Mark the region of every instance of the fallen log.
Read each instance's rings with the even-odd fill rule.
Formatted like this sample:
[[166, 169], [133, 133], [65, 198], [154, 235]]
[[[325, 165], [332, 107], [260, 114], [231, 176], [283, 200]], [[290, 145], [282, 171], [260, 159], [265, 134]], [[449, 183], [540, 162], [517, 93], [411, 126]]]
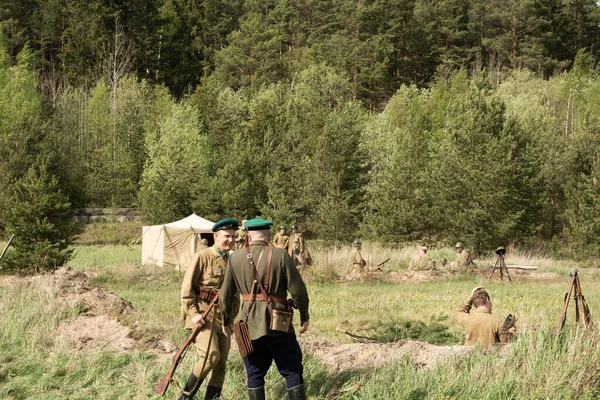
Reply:
[[528, 270], [537, 270], [537, 267], [535, 266], [528, 266], [510, 265], [506, 265], [507, 269], [511, 269]]
[[[506, 268], [509, 269], [528, 270], [537, 270], [537, 267], [535, 266], [529, 266], [511, 265], [506, 265]], [[489, 268], [494, 268], [494, 265], [490, 264], [488, 264]]]

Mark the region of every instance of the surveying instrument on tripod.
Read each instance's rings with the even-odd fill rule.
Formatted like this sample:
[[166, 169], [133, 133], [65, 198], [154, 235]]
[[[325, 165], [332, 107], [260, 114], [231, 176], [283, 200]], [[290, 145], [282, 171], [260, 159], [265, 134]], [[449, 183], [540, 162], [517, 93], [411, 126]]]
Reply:
[[504, 256], [507, 250], [503, 247], [498, 247], [495, 252], [498, 255], [497, 259], [489, 276], [490, 280], [497, 268], [499, 271], [501, 281], [504, 276], [505, 271], [507, 278], [509, 282], [512, 282], [508, 269], [505, 263]]
[[577, 269], [569, 275], [572, 277], [569, 291], [565, 294], [564, 303], [564, 307], [556, 331], [556, 335], [558, 335], [564, 326], [566, 321], [566, 316], [571, 295], [573, 292], [573, 296], [575, 304], [575, 321], [577, 324], [580, 320], [580, 311], [579, 306], [581, 305], [585, 326], [587, 327], [591, 325], [591, 315], [588, 306], [582, 293]]

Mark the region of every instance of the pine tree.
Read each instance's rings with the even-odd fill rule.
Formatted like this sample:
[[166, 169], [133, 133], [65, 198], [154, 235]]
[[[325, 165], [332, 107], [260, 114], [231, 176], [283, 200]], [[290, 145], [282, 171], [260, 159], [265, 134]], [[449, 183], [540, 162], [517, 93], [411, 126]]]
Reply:
[[2, 205], [2, 218], [7, 232], [15, 235], [10, 252], [7, 253], [3, 261], [4, 270], [25, 274], [53, 270], [63, 265], [69, 260], [72, 251], [68, 248], [75, 230], [75, 225], [70, 216], [70, 203], [59, 187], [56, 177], [48, 173], [46, 162], [38, 161], [35, 166], [30, 167], [25, 177], [13, 186], [11, 196], [7, 204]]
[[433, 200], [429, 215], [436, 220], [435, 228], [449, 240], [466, 242], [478, 251], [489, 248], [530, 235], [535, 232], [540, 192], [536, 179], [536, 172], [528, 158], [529, 140], [514, 120], [506, 116], [504, 104], [495, 96], [485, 78], [472, 81], [471, 87], [464, 97], [450, 107], [443, 135], [439, 143], [431, 142], [432, 160], [429, 168], [426, 188], [428, 197]]

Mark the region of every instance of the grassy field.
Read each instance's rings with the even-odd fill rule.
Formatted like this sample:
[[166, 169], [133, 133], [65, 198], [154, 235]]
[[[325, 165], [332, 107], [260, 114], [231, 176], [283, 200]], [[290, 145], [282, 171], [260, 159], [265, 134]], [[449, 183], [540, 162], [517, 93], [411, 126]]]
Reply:
[[[342, 276], [347, 266], [348, 246], [315, 246], [312, 251], [315, 260], [314, 279], [307, 283], [311, 300], [311, 328], [302, 338], [307, 341], [324, 341], [332, 343], [352, 343], [350, 338], [335, 329], [342, 324], [354, 330], [403, 320], [440, 321], [459, 339], [463, 334], [454, 317], [455, 308], [474, 286], [483, 285], [490, 291], [494, 305], [494, 314], [502, 318], [510, 312], [517, 314], [519, 334], [510, 346], [485, 352], [478, 350], [461, 357], [450, 357], [429, 370], [416, 367], [407, 357], [379, 368], [360, 368], [331, 374], [318, 359], [305, 354], [305, 374], [310, 398], [369, 399], [483, 399], [598, 398], [600, 394], [600, 352], [597, 347], [600, 336], [597, 326], [590, 329], [577, 329], [570, 312], [567, 322], [568, 328], [557, 338], [552, 334], [562, 310], [562, 298], [568, 289], [569, 273], [577, 265], [563, 261], [559, 262], [533, 254], [510, 253], [506, 263], [539, 266], [538, 274], [513, 274], [513, 282], [487, 279], [487, 275], [450, 277], [416, 283], [396, 283], [385, 280], [334, 281], [333, 276]], [[143, 351], [118, 353], [102, 348], [75, 350], [61, 345], [53, 334], [61, 323], [75, 319], [77, 311], [56, 301], [58, 293], [37, 290], [30, 282], [0, 283], [0, 399], [159, 399], [151, 392], [171, 361]], [[123, 323], [138, 326], [144, 335], [165, 337], [178, 344], [186, 337], [178, 316], [180, 272], [140, 264], [141, 245], [79, 243], [69, 267], [93, 274], [92, 282], [134, 304], [135, 312], [126, 316]], [[383, 249], [365, 244], [364, 253], [373, 265], [391, 256], [385, 268], [390, 271], [403, 271], [414, 249]], [[224, 399], [245, 398], [245, 374], [238, 354], [231, 352]], [[596, 268], [580, 269], [581, 284], [594, 318], [600, 294], [600, 274]], [[286, 398], [284, 382], [272, 368], [267, 380], [267, 397], [275, 399]], [[177, 378], [183, 382], [196, 358], [191, 352], [178, 371]], [[433, 258], [452, 257], [451, 248], [430, 251]], [[178, 393], [174, 386], [167, 393], [166, 399], [177, 399]], [[493, 260], [479, 260], [480, 266]]]

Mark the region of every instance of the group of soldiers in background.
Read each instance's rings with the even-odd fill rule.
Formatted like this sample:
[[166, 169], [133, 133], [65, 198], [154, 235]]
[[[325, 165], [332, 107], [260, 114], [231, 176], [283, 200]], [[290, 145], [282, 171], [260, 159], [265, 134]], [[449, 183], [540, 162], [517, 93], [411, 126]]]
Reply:
[[[441, 267], [464, 271], [468, 272], [472, 272], [476, 266], [474, 260], [476, 257], [474, 252], [465, 249], [462, 242], [457, 242], [455, 248], [457, 255], [456, 260], [449, 264], [444, 257], [440, 263]], [[408, 270], [420, 271], [435, 270], [437, 266], [436, 262], [427, 255], [428, 250], [426, 246], [418, 246], [416, 252], [411, 259], [409, 263]], [[350, 273], [355, 274], [364, 272], [367, 264], [361, 253], [362, 243], [358, 239], [353, 242], [353, 249], [350, 256], [350, 261], [352, 265]]]
[[[276, 233], [272, 240], [273, 245], [278, 248], [286, 249], [289, 255], [294, 262], [295, 266], [299, 267], [301, 274], [304, 274], [307, 269], [312, 263], [310, 252], [305, 242], [304, 238], [297, 225], [292, 225], [291, 230], [291, 234], [287, 234], [287, 229], [285, 225], [281, 225], [278, 233]], [[244, 227], [246, 220], [243, 220], [241, 226], [236, 230], [235, 249], [240, 249], [246, 247], [248, 244], [247, 235], [248, 235], [247, 231]]]

